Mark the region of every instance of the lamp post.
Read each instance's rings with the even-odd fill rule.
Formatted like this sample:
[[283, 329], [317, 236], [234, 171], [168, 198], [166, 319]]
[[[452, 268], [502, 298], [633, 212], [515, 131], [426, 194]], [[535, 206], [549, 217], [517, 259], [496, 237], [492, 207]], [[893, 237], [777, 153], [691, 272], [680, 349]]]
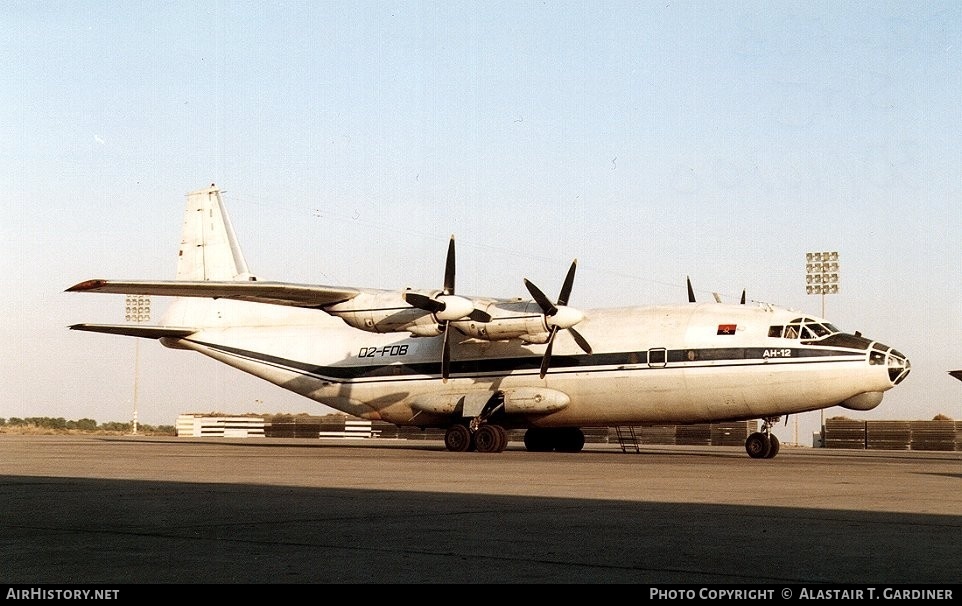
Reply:
[[[129, 322], [140, 323], [150, 321], [150, 297], [146, 295], [127, 295], [125, 302], [125, 319]], [[133, 420], [132, 433], [137, 435], [138, 429], [138, 390], [139, 368], [139, 344], [140, 340], [138, 337], [135, 341], [135, 358], [133, 392]]]
[[[821, 317], [825, 318], [825, 294], [838, 294], [839, 274], [839, 255], [837, 251], [824, 251], [820, 252], [806, 252], [806, 294], [817, 294], [821, 296]], [[820, 436], [821, 446], [824, 447], [825, 432], [824, 415], [824, 408], [820, 412]]]

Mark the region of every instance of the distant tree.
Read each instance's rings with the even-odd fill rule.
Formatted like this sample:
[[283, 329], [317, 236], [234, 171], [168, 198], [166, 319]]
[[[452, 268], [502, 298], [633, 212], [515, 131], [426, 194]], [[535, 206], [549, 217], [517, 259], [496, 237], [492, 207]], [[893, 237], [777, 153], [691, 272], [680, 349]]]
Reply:
[[37, 420], [36, 424], [37, 426], [49, 429], [67, 429], [67, 422], [65, 418], [61, 417], [57, 418], [44, 417]]
[[933, 418], [934, 421], [938, 421], [953, 420], [952, 418], [944, 414], [938, 414]]
[[8, 424], [12, 426], [22, 426], [27, 425], [26, 420], [17, 417], [13, 417], [9, 419]]
[[5, 426], [6, 424], [6, 419], [4, 418], [0, 418], [0, 427]]
[[92, 431], [97, 429], [97, 423], [94, 419], [84, 418], [74, 422], [76, 429], [86, 431]]
[[132, 427], [132, 423], [110, 422], [104, 422], [99, 427], [101, 430], [108, 431], [126, 432], [131, 431]]

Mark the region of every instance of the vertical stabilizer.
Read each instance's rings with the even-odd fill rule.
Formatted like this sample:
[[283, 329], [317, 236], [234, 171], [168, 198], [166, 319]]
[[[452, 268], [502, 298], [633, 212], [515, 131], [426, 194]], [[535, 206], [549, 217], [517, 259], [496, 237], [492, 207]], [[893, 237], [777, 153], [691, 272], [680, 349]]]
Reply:
[[247, 281], [253, 279], [245, 261], [221, 198], [221, 191], [212, 184], [210, 188], [195, 191], [188, 194], [176, 275], [176, 280], [207, 281]]

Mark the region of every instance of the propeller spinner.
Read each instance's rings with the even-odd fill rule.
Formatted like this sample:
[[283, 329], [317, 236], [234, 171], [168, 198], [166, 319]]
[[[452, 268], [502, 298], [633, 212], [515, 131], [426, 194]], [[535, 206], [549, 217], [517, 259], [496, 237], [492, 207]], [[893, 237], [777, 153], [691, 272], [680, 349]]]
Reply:
[[552, 303], [540, 289], [528, 280], [524, 278], [524, 283], [535, 301], [541, 308], [545, 316], [545, 322], [550, 331], [540, 370], [540, 378], [544, 378], [550, 363], [552, 348], [554, 339], [559, 330], [568, 330], [578, 345], [588, 354], [592, 353], [591, 347], [581, 334], [574, 329], [574, 325], [584, 319], [582, 311], [566, 306], [572, 289], [577, 262], [576, 258], [570, 266], [556, 304]]
[[453, 234], [449, 242], [446, 261], [443, 291], [434, 297], [412, 292], [403, 293], [406, 302], [414, 307], [430, 312], [442, 327], [443, 336], [442, 347], [442, 381], [446, 382], [449, 375], [450, 357], [449, 334], [451, 322], [467, 318], [480, 322], [491, 322], [490, 314], [474, 308], [472, 301], [466, 298], [455, 295], [455, 244]]

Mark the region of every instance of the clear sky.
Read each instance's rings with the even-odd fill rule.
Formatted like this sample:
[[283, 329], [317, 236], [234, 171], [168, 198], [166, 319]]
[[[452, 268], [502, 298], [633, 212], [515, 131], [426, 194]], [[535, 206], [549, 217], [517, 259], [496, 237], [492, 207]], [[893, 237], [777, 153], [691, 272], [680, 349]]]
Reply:
[[[962, 385], [946, 371], [962, 367], [962, 3], [951, 2], [22, 2], [0, 3], [0, 194], [2, 198], [2, 362], [0, 418], [42, 416], [126, 422], [136, 406], [141, 424], [172, 424], [179, 412], [331, 412], [319, 405], [196, 354], [166, 349], [152, 341], [68, 331], [72, 322], [123, 322], [123, 295], [74, 295], [63, 290], [84, 278], [172, 279], [186, 192], [215, 183], [221, 186], [250, 267], [262, 279], [386, 288], [441, 286], [447, 238], [457, 235], [459, 294], [526, 297], [523, 277], [555, 293], [572, 258], [580, 260], [571, 304], [583, 308], [686, 301], [685, 275], [691, 275], [698, 299], [747, 297], [824, 315], [841, 328], [879, 339], [911, 357], [913, 374], [870, 413], [830, 409], [824, 414], [869, 419], [930, 419], [939, 413], [962, 419]], [[805, 294], [805, 252], [838, 250], [841, 292], [824, 298]], [[808, 443], [820, 417], [816, 411], [779, 428], [781, 438]], [[165, 301], [154, 299], [155, 318]]]

